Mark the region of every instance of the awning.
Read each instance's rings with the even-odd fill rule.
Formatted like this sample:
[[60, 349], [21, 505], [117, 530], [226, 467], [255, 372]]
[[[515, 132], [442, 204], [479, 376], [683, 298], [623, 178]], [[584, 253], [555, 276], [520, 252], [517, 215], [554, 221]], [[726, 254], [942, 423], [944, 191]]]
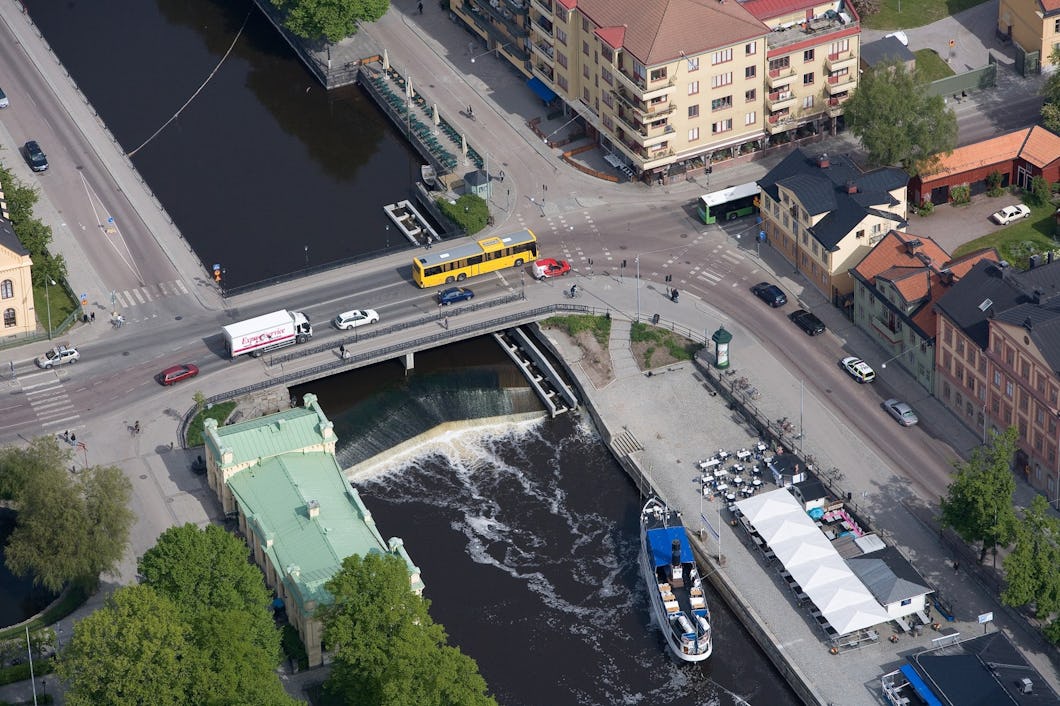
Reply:
[[529, 79], [527, 82], [528, 87], [542, 100], [548, 104], [558, 96], [536, 76]]
[[900, 670], [920, 697], [929, 706], [942, 706], [941, 702], [934, 694], [911, 665], [908, 664], [901, 666]]

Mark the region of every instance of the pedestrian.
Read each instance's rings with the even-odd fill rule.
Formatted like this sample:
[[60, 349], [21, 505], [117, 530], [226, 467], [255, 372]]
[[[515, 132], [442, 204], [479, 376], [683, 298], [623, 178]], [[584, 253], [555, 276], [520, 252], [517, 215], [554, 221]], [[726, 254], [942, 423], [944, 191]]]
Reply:
[[73, 432], [70, 436], [70, 442], [72, 443], [76, 443], [76, 434], [74, 433]]
[[448, 316], [445, 316], [443, 320], [443, 325], [445, 330], [449, 330], [449, 321]]
[[134, 434], [139, 434], [141, 430], [140, 420], [137, 420], [134, 425], [134, 429], [133, 427]]
[[954, 573], [957, 573], [959, 569], [959, 565], [958, 561], [954, 561], [953, 563], [953, 567]]
[[90, 315], [90, 322], [94, 323], [96, 317], [95, 312], [92, 312]]
[[65, 431], [63, 437], [65, 442], [69, 443], [70, 439], [70, 433], [67, 429], [67, 431]]
[[423, 14], [424, 6], [422, 0], [418, 3], [418, 12], [421, 16]]
[[473, 107], [469, 104], [467, 110], [468, 116], [469, 118], [473, 118]]
[[344, 344], [339, 347], [340, 358], [344, 360], [346, 357], [346, 350]]

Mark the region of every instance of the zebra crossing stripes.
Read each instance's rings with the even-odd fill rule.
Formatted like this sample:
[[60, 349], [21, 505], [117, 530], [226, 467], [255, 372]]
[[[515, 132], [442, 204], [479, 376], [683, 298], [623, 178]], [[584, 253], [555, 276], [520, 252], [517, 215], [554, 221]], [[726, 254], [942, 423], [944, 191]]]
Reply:
[[120, 290], [115, 290], [113, 294], [117, 304], [124, 308], [128, 308], [143, 305], [159, 299], [189, 294], [189, 290], [183, 280], [161, 282], [132, 289]]
[[46, 371], [19, 377], [19, 384], [34, 413], [46, 432], [50, 432], [60, 427], [67, 429], [77, 426], [81, 418], [75, 406], [63, 387], [60, 377], [54, 371]]

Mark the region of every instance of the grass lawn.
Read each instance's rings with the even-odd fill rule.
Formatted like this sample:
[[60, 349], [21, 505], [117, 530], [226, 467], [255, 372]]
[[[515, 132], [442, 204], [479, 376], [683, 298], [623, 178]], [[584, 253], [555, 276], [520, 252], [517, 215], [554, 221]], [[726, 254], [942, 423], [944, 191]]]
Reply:
[[932, 49], [922, 49], [915, 52], [916, 58], [916, 69], [920, 76], [922, 76], [927, 83], [950, 76], [955, 75], [955, 73], [947, 63]]
[[546, 327], [555, 327], [565, 330], [569, 336], [576, 339], [578, 332], [587, 331], [593, 335], [602, 347], [606, 349], [608, 345], [611, 327], [611, 318], [603, 316], [571, 315], [565, 316], [550, 317], [541, 323]]
[[[703, 345], [692, 341], [678, 334], [643, 323], [631, 323], [630, 339], [634, 349], [635, 357], [639, 354], [643, 369], [647, 369], [657, 365], [663, 365], [676, 361], [691, 360], [697, 351], [703, 348]], [[658, 353], [661, 360], [653, 360]]]
[[219, 426], [224, 424], [225, 421], [235, 409], [238, 404], [233, 401], [216, 404], [208, 409], [204, 409], [198, 413], [188, 427], [187, 436], [187, 443], [188, 447], [195, 447], [203, 444], [203, 425], [206, 418], [212, 418], [217, 420]]
[[1042, 207], [1031, 207], [1032, 211], [1031, 216], [990, 234], [961, 245], [953, 254], [955, 258], [973, 251], [992, 246], [996, 248], [1002, 258], [1021, 270], [1027, 268], [1029, 257], [1034, 254], [1041, 253], [1060, 248], [1060, 241], [1054, 240], [1053, 235], [1056, 229], [1055, 206], [1050, 204]]
[[862, 25], [868, 28], [880, 30], [907, 29], [926, 25], [969, 8], [979, 5], [984, 0], [880, 0], [880, 11], [870, 16], [862, 18]]
[[53, 331], [57, 329], [64, 320], [78, 308], [80, 302], [74, 301], [60, 284], [55, 286], [48, 286], [46, 291], [44, 287], [34, 287], [33, 297], [37, 316], [42, 330], [46, 331], [48, 326], [48, 314], [50, 302], [50, 318]]

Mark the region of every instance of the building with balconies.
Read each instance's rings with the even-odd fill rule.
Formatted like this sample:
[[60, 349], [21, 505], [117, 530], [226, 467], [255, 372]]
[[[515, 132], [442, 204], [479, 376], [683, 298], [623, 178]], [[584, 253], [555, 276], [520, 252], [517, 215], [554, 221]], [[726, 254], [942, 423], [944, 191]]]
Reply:
[[935, 303], [978, 262], [985, 259], [998, 260], [997, 252], [991, 248], [975, 252], [955, 260], [932, 239], [892, 230], [850, 271], [854, 284], [852, 308], [854, 323], [879, 344], [889, 358], [906, 370], [929, 394], [934, 394], [935, 342], [937, 330]]
[[[531, 67], [538, 59], [530, 39], [529, 12], [532, 0], [452, 0], [450, 10], [470, 31], [485, 42], [489, 50], [495, 51], [527, 77], [531, 77]], [[542, 0], [532, 1], [540, 6]], [[543, 0], [547, 4], [552, 0]]]
[[797, 148], [758, 182], [761, 189], [760, 206], [764, 229], [769, 244], [785, 257], [815, 287], [835, 304], [850, 307], [854, 282], [848, 273], [891, 230], [904, 230], [907, 224], [906, 189], [908, 174], [891, 166], [863, 173], [847, 156], [810, 155]]

